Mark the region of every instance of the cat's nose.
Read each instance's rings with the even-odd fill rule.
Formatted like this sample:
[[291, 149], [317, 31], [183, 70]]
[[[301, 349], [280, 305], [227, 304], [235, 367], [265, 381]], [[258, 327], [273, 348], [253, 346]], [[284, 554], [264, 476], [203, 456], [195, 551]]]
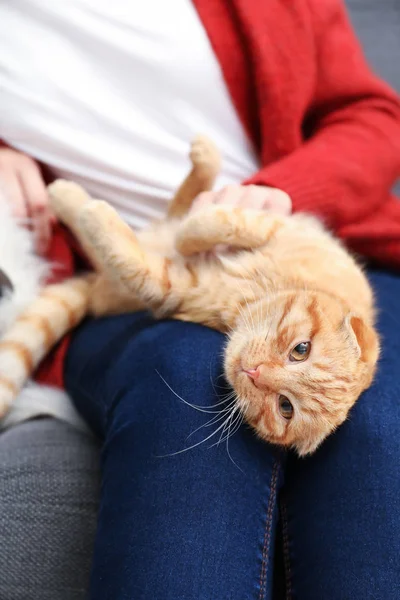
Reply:
[[276, 379], [273, 370], [269, 369], [263, 362], [255, 368], [242, 369], [248, 376], [256, 387], [262, 390], [270, 389], [271, 388], [273, 389], [276, 383], [275, 380]]
[[260, 374], [260, 367], [255, 368], [245, 369], [244, 370], [244, 371], [251, 379], [256, 380], [259, 378]]

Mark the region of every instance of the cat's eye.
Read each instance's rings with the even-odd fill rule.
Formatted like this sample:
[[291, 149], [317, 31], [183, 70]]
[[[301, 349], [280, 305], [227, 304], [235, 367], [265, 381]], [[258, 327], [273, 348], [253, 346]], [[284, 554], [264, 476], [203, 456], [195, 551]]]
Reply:
[[287, 420], [288, 420], [292, 419], [294, 411], [293, 407], [291, 403], [288, 399], [288, 398], [282, 395], [280, 395], [279, 400], [279, 410], [282, 416], [283, 417]]
[[289, 360], [293, 362], [300, 362], [304, 361], [309, 357], [311, 350], [311, 342], [302, 342], [294, 347], [289, 356]]

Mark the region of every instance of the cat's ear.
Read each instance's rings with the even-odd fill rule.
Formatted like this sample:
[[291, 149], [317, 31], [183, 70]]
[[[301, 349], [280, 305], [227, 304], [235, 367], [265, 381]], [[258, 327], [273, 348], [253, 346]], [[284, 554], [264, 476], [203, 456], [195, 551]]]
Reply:
[[299, 457], [304, 457], [310, 455], [315, 452], [322, 443], [328, 434], [325, 430], [318, 433], [313, 428], [312, 435], [307, 439], [303, 439], [297, 442], [294, 447]]
[[377, 334], [373, 327], [366, 323], [364, 319], [352, 313], [346, 316], [344, 325], [349, 336], [349, 338], [361, 361], [367, 363], [374, 363], [377, 361], [379, 354], [379, 339]]

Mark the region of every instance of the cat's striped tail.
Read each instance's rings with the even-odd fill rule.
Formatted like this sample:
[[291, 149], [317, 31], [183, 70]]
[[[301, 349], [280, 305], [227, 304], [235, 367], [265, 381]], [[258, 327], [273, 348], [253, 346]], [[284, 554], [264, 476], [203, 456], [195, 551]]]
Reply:
[[70, 279], [62, 283], [46, 286], [35, 301], [22, 312], [0, 341], [0, 417], [5, 414], [13, 401], [42, 360], [50, 350], [64, 335], [78, 324], [87, 313], [93, 278], [90, 276]]

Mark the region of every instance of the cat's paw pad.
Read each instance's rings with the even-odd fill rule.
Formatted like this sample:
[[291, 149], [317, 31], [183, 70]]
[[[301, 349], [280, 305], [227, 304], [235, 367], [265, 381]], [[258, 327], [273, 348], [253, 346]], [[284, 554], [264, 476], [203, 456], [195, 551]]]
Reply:
[[210, 177], [215, 177], [220, 169], [221, 163], [221, 159], [219, 151], [213, 142], [205, 136], [201, 135], [198, 135], [191, 144], [190, 157], [194, 168], [200, 175]]
[[74, 182], [61, 179], [58, 179], [48, 186], [48, 191], [50, 200], [50, 204], [56, 215], [58, 217], [63, 221], [63, 216], [84, 206], [90, 199], [90, 197], [80, 185]]

